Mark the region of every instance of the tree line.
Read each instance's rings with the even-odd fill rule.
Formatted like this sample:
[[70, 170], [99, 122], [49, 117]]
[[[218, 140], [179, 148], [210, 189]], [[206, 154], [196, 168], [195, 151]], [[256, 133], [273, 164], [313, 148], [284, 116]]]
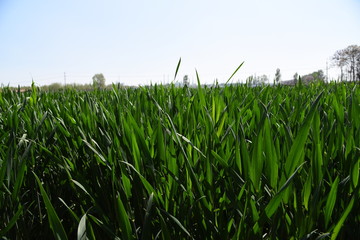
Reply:
[[[339, 81], [360, 81], [360, 46], [356, 45], [351, 45], [335, 52], [331, 59], [333, 67], [337, 67], [340, 68], [340, 76]], [[322, 69], [308, 74], [301, 76], [301, 78], [304, 82], [323, 81], [327, 78]], [[253, 81], [257, 83], [264, 83], [269, 81], [266, 75], [252, 77]], [[279, 67], [276, 71], [274, 79], [274, 83], [279, 83], [281, 78], [280, 68]], [[292, 81], [295, 82], [299, 79], [298, 73], [295, 73]]]
[[[340, 81], [360, 81], [360, 46], [356, 45], [351, 45], [335, 52], [331, 59], [333, 67], [338, 67], [340, 70]], [[102, 73], [96, 73], [92, 78], [92, 84], [69, 85], [65, 86], [59, 83], [54, 83], [41, 87], [46, 90], [60, 90], [66, 87], [72, 87], [81, 90], [104, 89], [108, 86], [105, 85], [106, 79]], [[326, 77], [322, 69], [308, 74], [301, 76], [297, 73], [294, 74], [293, 79], [285, 82], [296, 82], [300, 77], [305, 82], [321, 81], [325, 81]], [[258, 76], [254, 75], [250, 76], [246, 79], [246, 82], [256, 85], [269, 83], [270, 79], [267, 75], [262, 75]], [[279, 68], [277, 68], [275, 74], [274, 79], [274, 83], [280, 83], [281, 79], [281, 73]], [[186, 82], [188, 85], [188, 79], [186, 75]]]
[[360, 46], [356, 45], [351, 45], [347, 47], [347, 48], [336, 51], [332, 58], [332, 62], [334, 66], [339, 67], [341, 72], [340, 76], [340, 80], [343, 81], [345, 80], [350, 81], [360, 81]]

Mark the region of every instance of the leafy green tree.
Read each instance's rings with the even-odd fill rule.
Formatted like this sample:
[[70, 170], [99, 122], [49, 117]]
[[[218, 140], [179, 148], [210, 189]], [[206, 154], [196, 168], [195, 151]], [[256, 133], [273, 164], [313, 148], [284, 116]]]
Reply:
[[60, 84], [62, 83], [53, 83], [49, 85], [48, 88], [49, 91], [58, 91], [62, 89], [64, 87]]
[[312, 75], [316, 81], [317, 80], [324, 81], [326, 77], [325, 76], [323, 70], [319, 70], [317, 71], [312, 73]]
[[92, 78], [93, 82], [93, 86], [96, 88], [103, 88], [105, 87], [105, 83], [106, 81], [104, 75], [101, 73], [97, 73], [99, 74], [95, 74]]
[[308, 84], [312, 82], [319, 81], [325, 81], [325, 76], [323, 70], [317, 70], [319, 71], [315, 71], [309, 74], [308, 74], [302, 76], [302, 81], [306, 84]]

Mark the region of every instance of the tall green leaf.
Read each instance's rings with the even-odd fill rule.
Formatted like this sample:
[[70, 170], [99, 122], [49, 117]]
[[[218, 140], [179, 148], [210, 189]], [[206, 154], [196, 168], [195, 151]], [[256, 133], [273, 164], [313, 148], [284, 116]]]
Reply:
[[305, 145], [305, 144], [309, 131], [313, 117], [317, 108], [319, 104], [320, 99], [324, 92], [321, 92], [313, 103], [296, 137], [292, 145], [289, 153], [286, 159], [285, 164], [285, 170], [288, 176], [289, 176], [299, 164], [301, 159], [299, 158], [302, 156], [301, 151], [302, 153]]
[[329, 226], [328, 225], [330, 221], [334, 206], [335, 206], [336, 198], [337, 194], [337, 190], [339, 182], [339, 177], [337, 177], [331, 186], [331, 189], [327, 198], [327, 199], [324, 212], [325, 218], [325, 226]]
[[53, 232], [55, 239], [63, 240], [68, 239], [66, 233], [60, 220], [48, 196], [45, 190], [42, 185], [40, 180], [37, 175], [33, 172], [34, 175], [40, 189], [40, 192], [44, 202], [46, 209], [48, 217], [50, 227]]

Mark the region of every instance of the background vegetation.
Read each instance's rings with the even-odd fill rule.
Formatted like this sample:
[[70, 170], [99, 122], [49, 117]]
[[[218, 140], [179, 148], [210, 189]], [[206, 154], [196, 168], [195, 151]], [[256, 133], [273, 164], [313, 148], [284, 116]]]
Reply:
[[3, 88], [0, 94], [0, 235], [4, 239], [86, 239], [308, 239], [334, 238], [349, 239], [360, 234], [359, 196], [360, 130], [360, 89], [355, 83], [325, 84], [320, 82], [306, 86], [300, 83], [294, 87], [282, 86], [249, 87], [245, 85], [200, 87], [196, 89], [156, 86], [132, 89], [113, 86], [113, 90], [42, 92], [33, 85], [31, 91], [22, 93]]

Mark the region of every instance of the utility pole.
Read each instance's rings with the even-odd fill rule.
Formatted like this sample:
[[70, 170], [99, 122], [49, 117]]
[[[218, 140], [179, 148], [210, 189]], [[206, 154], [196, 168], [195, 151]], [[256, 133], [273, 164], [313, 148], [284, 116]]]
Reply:
[[64, 87], [66, 87], [66, 73], [64, 71]]
[[326, 82], [329, 82], [328, 69], [328, 60], [326, 63]]

